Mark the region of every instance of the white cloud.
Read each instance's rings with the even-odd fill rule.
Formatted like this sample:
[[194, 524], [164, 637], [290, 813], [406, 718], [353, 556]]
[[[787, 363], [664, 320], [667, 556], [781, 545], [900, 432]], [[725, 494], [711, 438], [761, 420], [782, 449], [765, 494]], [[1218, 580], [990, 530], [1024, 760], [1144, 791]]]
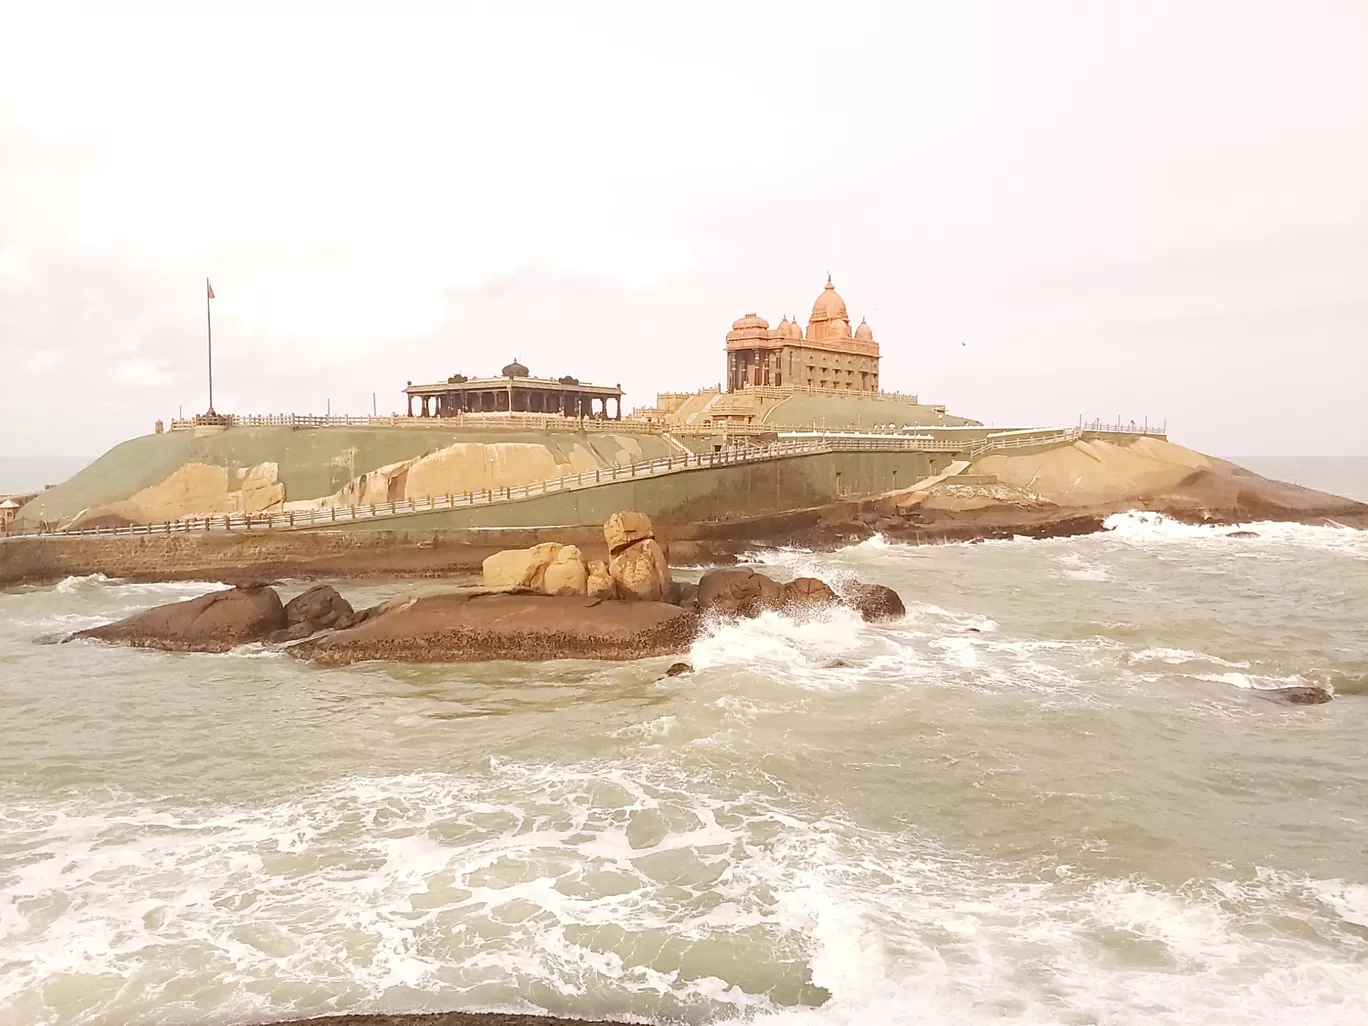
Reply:
[[[1368, 70], [1360, 57], [1368, 13], [1359, 3], [945, 4], [395, 4], [87, 4], [0, 2], [0, 202], [0, 426], [47, 417], [54, 452], [90, 443], [68, 431], [49, 394], [87, 377], [107, 414], [108, 443], [202, 397], [203, 275], [211, 275], [222, 396], [252, 409], [365, 407], [434, 367], [486, 372], [512, 355], [625, 385], [638, 405], [658, 389], [717, 381], [723, 332], [741, 311], [805, 315], [827, 269], [885, 346], [885, 381], [991, 421], [1058, 422], [1088, 411], [1165, 414], [1184, 440], [1212, 449], [1320, 450], [1326, 433], [1354, 452], [1368, 444], [1368, 416], [1343, 385], [1364, 378], [1368, 329]], [[1262, 414], [1276, 396], [1278, 425]]]

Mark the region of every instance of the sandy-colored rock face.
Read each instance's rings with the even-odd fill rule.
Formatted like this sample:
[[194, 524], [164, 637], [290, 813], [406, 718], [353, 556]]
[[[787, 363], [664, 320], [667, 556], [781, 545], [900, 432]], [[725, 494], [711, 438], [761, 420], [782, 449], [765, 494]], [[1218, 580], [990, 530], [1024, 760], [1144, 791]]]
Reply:
[[[594, 452], [579, 443], [571, 448], [562, 464], [547, 446], [535, 443], [507, 442], [458, 442], [424, 456], [391, 464], [358, 476], [332, 495], [291, 504], [291, 508], [324, 508], [374, 504], [518, 486], [601, 469], [605, 464]], [[638, 441], [614, 436], [621, 448], [618, 459], [630, 463], [642, 458]]]
[[271, 462], [234, 470], [215, 465], [194, 462], [181, 465], [161, 482], [138, 491], [123, 501], [87, 510], [76, 524], [97, 519], [114, 518], [133, 523], [154, 523], [210, 514], [252, 513], [280, 508], [285, 498], [285, 489], [278, 479], [278, 464]]
[[653, 525], [647, 515], [632, 511], [625, 511], [613, 514], [605, 523], [604, 528], [605, 541], [611, 554], [626, 546], [654, 537]]
[[543, 572], [542, 583], [538, 590], [548, 595], [562, 596], [585, 595], [587, 590], [588, 573], [586, 564], [578, 548], [572, 544], [560, 548]]
[[494, 588], [526, 588], [552, 595], [585, 595], [587, 586], [588, 569], [578, 547], [549, 542], [525, 549], [505, 550], [486, 558], [483, 563], [484, 586]]
[[[1058, 505], [1079, 506], [1161, 496], [1178, 487], [1192, 472], [1216, 467], [1217, 460], [1158, 438], [1144, 437], [1127, 444], [1101, 440], [1080, 440], [1071, 444], [1025, 455], [989, 454], [972, 464], [969, 473], [995, 475], [1003, 485], [1024, 489]], [[937, 505], [934, 494], [929, 505]]]
[[622, 548], [611, 556], [609, 566], [610, 574], [621, 597], [653, 602], [668, 601], [673, 595], [673, 583], [664, 549], [653, 537]]
[[604, 525], [604, 536], [610, 555], [608, 571], [618, 597], [643, 601], [670, 601], [673, 597], [674, 587], [665, 550], [655, 539], [653, 525], [647, 515], [633, 511], [624, 511], [611, 515]]
[[616, 587], [609, 570], [608, 564], [602, 561], [594, 560], [587, 563], [588, 573], [586, 588], [586, 593], [589, 598], [610, 599], [616, 595]]

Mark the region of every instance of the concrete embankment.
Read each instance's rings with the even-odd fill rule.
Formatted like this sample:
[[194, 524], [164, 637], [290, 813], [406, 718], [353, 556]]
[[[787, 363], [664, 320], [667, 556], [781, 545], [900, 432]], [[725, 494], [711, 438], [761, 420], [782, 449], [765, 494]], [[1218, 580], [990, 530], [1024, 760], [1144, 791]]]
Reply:
[[782, 542], [812, 533], [820, 518], [813, 510], [880, 494], [921, 478], [950, 459], [948, 455], [909, 451], [862, 451], [791, 456], [752, 463], [700, 468], [652, 477], [630, 478], [573, 491], [549, 493], [515, 501], [359, 522], [345, 526], [273, 531], [194, 531], [98, 537], [59, 535], [11, 539], [0, 545], [0, 584], [45, 582], [95, 572], [133, 579], [162, 579], [256, 575], [265, 577], [432, 576], [474, 571], [492, 552], [552, 540], [575, 544], [595, 553], [602, 546], [601, 525], [611, 514], [626, 508], [646, 513], [661, 526], [675, 562], [723, 561], [747, 545]]

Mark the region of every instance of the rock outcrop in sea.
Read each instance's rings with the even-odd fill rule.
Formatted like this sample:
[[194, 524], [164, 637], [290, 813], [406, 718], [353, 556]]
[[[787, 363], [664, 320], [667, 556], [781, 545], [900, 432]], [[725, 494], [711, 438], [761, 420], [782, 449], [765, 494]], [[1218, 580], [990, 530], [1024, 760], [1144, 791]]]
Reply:
[[819, 579], [804, 577], [783, 584], [747, 568], [706, 572], [697, 585], [674, 582], [666, 554], [647, 516], [631, 511], [611, 516], [603, 528], [611, 562], [585, 561], [578, 547], [551, 542], [493, 554], [484, 561], [483, 585], [472, 587], [424, 587], [359, 612], [330, 585], [315, 586], [285, 604], [270, 586], [246, 585], [141, 612], [116, 623], [80, 632], [75, 637], [175, 651], [221, 652], [245, 643], [286, 644], [291, 655], [329, 666], [378, 659], [418, 662], [579, 659], [629, 660], [683, 652], [694, 642], [706, 616], [753, 617], [767, 610], [799, 610], [846, 604], [870, 621], [903, 615], [902, 601], [893, 589], [850, 581], [837, 590]]

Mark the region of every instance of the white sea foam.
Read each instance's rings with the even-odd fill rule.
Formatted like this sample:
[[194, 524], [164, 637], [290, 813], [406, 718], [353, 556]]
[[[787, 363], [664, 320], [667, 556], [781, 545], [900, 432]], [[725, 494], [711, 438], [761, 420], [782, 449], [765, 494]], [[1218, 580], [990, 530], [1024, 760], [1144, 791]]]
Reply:
[[[8, 902], [0, 904], [0, 1011], [34, 1022], [92, 1023], [135, 1020], [146, 1007], [177, 1021], [204, 1017], [196, 993], [208, 993], [215, 1018], [232, 1019], [372, 1009], [549, 1006], [556, 1012], [831, 1026], [871, 1023], [1106, 1022], [1120, 1026], [1313, 1022], [1357, 1026], [1368, 1016], [1368, 995], [1352, 933], [1337, 956], [1314, 939], [1326, 930], [1354, 928], [1368, 904], [1362, 885], [1263, 874], [1255, 883], [1217, 880], [1173, 890], [1131, 879], [1077, 880], [1071, 872], [1036, 872], [941, 848], [916, 832], [872, 833], [831, 814], [784, 808], [756, 794], [717, 795], [666, 774], [597, 765], [555, 768], [496, 763], [482, 780], [431, 774], [351, 780], [258, 808], [151, 809], [115, 795], [101, 804], [9, 805], [3, 823], [27, 854], [0, 862]], [[102, 979], [124, 979], [74, 1015], [44, 1003], [42, 981]], [[1257, 925], [1265, 915], [1300, 918], [1308, 928], [1271, 937]]]
[[[698, 671], [725, 665], [743, 667], [800, 685], [822, 689], [853, 687], [855, 678], [846, 671], [850, 664], [863, 663], [898, 646], [886, 632], [863, 622], [855, 612], [837, 606], [798, 616], [768, 610], [753, 619], [720, 619], [709, 622], [704, 633], [691, 648], [690, 661]], [[833, 666], [839, 662], [847, 666]]]
[[1275, 690], [1297, 686], [1305, 686], [1308, 682], [1300, 675], [1290, 675], [1284, 676], [1251, 674], [1231, 671], [1223, 673], [1200, 673], [1191, 675], [1196, 679], [1208, 682], [1225, 684], [1245, 690]]
[[1084, 581], [1103, 582], [1111, 580], [1108, 570], [1098, 563], [1085, 561], [1079, 553], [1065, 553], [1058, 557], [1058, 562], [1064, 566], [1063, 576], [1070, 579]]
[[[1132, 511], [1108, 516], [1102, 525], [1108, 537], [1132, 544], [1146, 545], [1188, 543], [1220, 544], [1234, 555], [1248, 554], [1235, 546], [1245, 546], [1260, 549], [1292, 547], [1345, 555], [1368, 560], [1368, 532], [1337, 525], [1315, 526], [1291, 522], [1253, 522], [1235, 525], [1192, 525], [1155, 512]], [[1255, 537], [1231, 537], [1238, 532], [1251, 532]]]
[[1237, 669], [1248, 669], [1250, 665], [1248, 661], [1230, 661], [1215, 656], [1184, 649], [1161, 647], [1151, 647], [1138, 652], [1129, 653], [1127, 657], [1129, 663], [1134, 664], [1155, 661], [1171, 665], [1183, 665], [1193, 663], [1205, 663]]
[[1351, 883], [1338, 879], [1332, 880], [1311, 882], [1310, 887], [1316, 898], [1334, 911], [1345, 922], [1361, 927], [1368, 928], [1368, 885], [1361, 883]]
[[113, 583], [122, 583], [120, 579], [114, 578], [112, 579], [101, 573], [79, 576], [69, 576], [60, 581], [54, 588], [59, 594], [70, 595], [91, 587]]

